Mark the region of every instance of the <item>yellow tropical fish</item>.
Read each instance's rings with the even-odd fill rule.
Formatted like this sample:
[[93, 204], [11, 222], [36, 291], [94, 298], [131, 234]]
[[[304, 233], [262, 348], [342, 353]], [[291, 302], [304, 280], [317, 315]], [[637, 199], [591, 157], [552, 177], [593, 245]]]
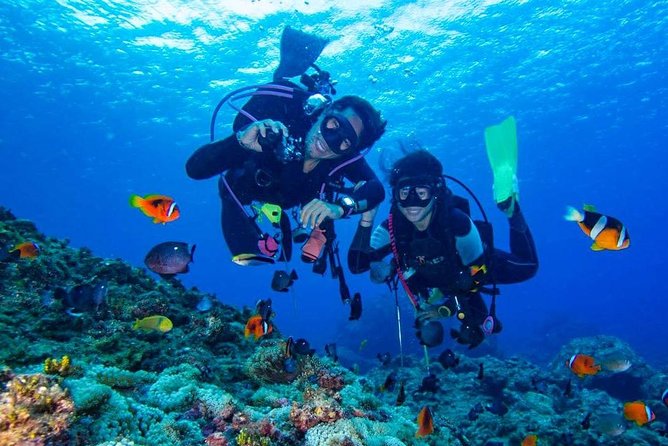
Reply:
[[132, 328], [135, 330], [139, 329], [146, 331], [158, 331], [164, 333], [168, 332], [173, 328], [173, 324], [171, 320], [164, 316], [158, 315], [154, 315], [135, 321]]

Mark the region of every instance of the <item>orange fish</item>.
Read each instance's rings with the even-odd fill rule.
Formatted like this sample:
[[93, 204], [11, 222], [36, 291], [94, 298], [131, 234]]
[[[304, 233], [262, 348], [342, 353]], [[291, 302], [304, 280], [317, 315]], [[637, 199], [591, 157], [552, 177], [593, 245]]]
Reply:
[[272, 325], [262, 319], [261, 315], [254, 315], [248, 320], [244, 330], [244, 335], [247, 339], [252, 333], [256, 340], [265, 335], [270, 334], [273, 330]]
[[625, 225], [621, 223], [618, 219], [598, 213], [593, 206], [584, 205], [584, 214], [572, 207], [567, 207], [567, 211], [564, 218], [569, 221], [576, 221], [584, 233], [594, 241], [590, 248], [595, 251], [608, 250], [619, 250], [627, 248], [630, 244], [630, 237]]
[[429, 406], [424, 406], [419, 413], [417, 419], [418, 429], [415, 435], [417, 437], [421, 437], [426, 436], [430, 434], [434, 431], [433, 419], [431, 411]]
[[20, 258], [25, 258], [34, 259], [39, 255], [41, 250], [37, 244], [33, 242], [27, 241], [29, 242], [25, 242], [15, 245], [14, 248], [10, 251], [10, 255], [16, 251], [18, 251]]
[[179, 208], [175, 201], [170, 197], [162, 195], [149, 195], [143, 198], [137, 195], [131, 195], [130, 200], [131, 206], [138, 208], [146, 215], [153, 218], [153, 223], [164, 223], [173, 221], [179, 218], [180, 214]]
[[538, 438], [536, 434], [531, 434], [526, 436], [523, 440], [521, 444], [521, 446], [536, 446]]
[[637, 401], [633, 402], [628, 402], [624, 404], [624, 417], [628, 420], [633, 421], [639, 426], [641, 426], [652, 421], [656, 418], [654, 413], [652, 411], [646, 404], [641, 401]]
[[587, 355], [581, 354], [576, 354], [571, 357], [565, 364], [570, 368], [571, 371], [581, 378], [587, 375], [594, 375], [598, 373], [601, 369], [601, 365], [596, 365], [593, 357]]

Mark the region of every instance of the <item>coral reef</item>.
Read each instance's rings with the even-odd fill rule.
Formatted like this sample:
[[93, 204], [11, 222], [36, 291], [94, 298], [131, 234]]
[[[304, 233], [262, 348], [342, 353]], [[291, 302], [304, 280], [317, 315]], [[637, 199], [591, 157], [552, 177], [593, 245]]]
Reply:
[[[480, 445], [519, 444], [528, 433], [537, 433], [540, 443], [554, 446], [608, 444], [627, 446], [667, 444], [668, 409], [658, 400], [668, 381], [668, 374], [650, 368], [621, 340], [608, 337], [579, 338], [567, 343], [547, 368], [541, 368], [522, 358], [471, 357], [461, 354], [459, 365], [444, 370], [436, 361], [430, 366], [438, 385], [423, 385], [426, 372], [419, 358], [406, 357], [404, 369], [394, 361], [361, 375], [315, 354], [286, 359], [285, 342], [278, 330], [256, 343], [243, 338], [243, 326], [250, 313], [217, 302], [206, 314], [194, 310], [204, 295], [195, 288], [185, 289], [178, 280], [158, 280], [122, 261], [97, 258], [89, 250], [68, 248], [68, 242], [45, 237], [28, 221], [15, 219], [8, 210], [0, 208], [0, 247], [30, 240], [37, 242], [43, 251], [36, 260], [0, 263], [0, 381], [0, 444], [129, 446], [133, 445], [284, 446], [291, 445], [322, 446]], [[75, 318], [66, 312], [65, 304], [54, 296], [54, 290], [104, 282], [106, 289], [105, 301]], [[579, 379], [564, 364], [574, 353], [595, 353], [599, 361], [621, 357], [633, 364], [623, 372], [605, 372]], [[643, 400], [656, 412], [657, 420], [641, 428], [621, 420], [609, 430], [609, 420], [619, 415], [625, 400]], [[169, 333], [145, 333], [132, 330], [134, 320], [155, 314], [166, 315], [175, 325]], [[433, 411], [435, 431], [425, 438], [415, 438], [417, 412], [427, 404]], [[381, 389], [391, 372], [395, 374], [396, 385]], [[405, 400], [397, 402], [400, 385], [405, 387]]]

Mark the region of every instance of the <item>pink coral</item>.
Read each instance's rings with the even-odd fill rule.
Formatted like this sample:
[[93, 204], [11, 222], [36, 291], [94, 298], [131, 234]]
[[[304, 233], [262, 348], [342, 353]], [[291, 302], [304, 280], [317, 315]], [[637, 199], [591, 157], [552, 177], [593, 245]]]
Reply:
[[0, 444], [7, 445], [13, 445], [18, 444], [39, 446], [49, 444], [67, 443], [68, 430], [74, 411], [74, 404], [69, 396], [54, 379], [41, 374], [33, 375], [17, 375], [7, 383], [6, 391], [0, 395]]
[[321, 388], [326, 390], [329, 395], [331, 395], [341, 390], [345, 385], [344, 381], [341, 375], [336, 375], [322, 369], [318, 374], [318, 384]]
[[205, 440], [205, 444], [208, 446], [226, 446], [228, 445], [228, 441], [226, 437], [221, 433], [220, 432], [216, 432], [207, 436]]
[[297, 403], [293, 403], [289, 417], [293, 425], [302, 432], [305, 432], [316, 425], [323, 422], [330, 423], [335, 421], [343, 417], [341, 410], [335, 406], [324, 403], [322, 404], [312, 404], [298, 405]]

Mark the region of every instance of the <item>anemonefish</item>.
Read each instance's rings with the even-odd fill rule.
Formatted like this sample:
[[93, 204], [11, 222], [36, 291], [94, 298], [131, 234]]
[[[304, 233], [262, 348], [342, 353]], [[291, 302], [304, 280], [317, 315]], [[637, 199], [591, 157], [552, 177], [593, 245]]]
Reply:
[[598, 373], [601, 369], [601, 365], [596, 365], [593, 357], [587, 355], [581, 354], [574, 354], [566, 363], [567, 367], [580, 378], [584, 377], [586, 375], [594, 375]]
[[598, 213], [593, 206], [584, 205], [584, 214], [572, 207], [568, 206], [564, 218], [569, 221], [576, 221], [584, 233], [594, 241], [590, 248], [595, 251], [608, 250], [619, 250], [627, 248], [630, 243], [630, 237], [625, 225], [615, 218]]
[[18, 244], [14, 246], [10, 253], [11, 254], [18, 251], [19, 257], [23, 259], [24, 258], [34, 259], [39, 255], [41, 250], [37, 244], [29, 241]]
[[521, 446], [536, 446], [538, 438], [536, 434], [531, 434], [526, 436], [523, 440], [521, 444]]
[[244, 331], [244, 335], [246, 338], [252, 335], [255, 337], [255, 340], [259, 339], [259, 338], [272, 332], [273, 328], [271, 324], [263, 320], [263, 318], [259, 315], [255, 315], [250, 317], [246, 324]]
[[641, 401], [625, 402], [623, 411], [624, 413], [624, 417], [628, 420], [633, 421], [639, 426], [641, 426], [652, 421], [656, 418], [654, 413], [652, 411], [644, 402]]
[[662, 396], [662, 400], [664, 404], [668, 407], [668, 389], [667, 389], [663, 392]]
[[173, 221], [179, 218], [180, 214], [179, 208], [173, 198], [162, 195], [149, 195], [143, 198], [137, 195], [131, 195], [130, 201], [131, 206], [138, 208], [146, 215], [153, 218], [153, 223], [164, 223]]
[[418, 429], [415, 435], [417, 437], [421, 437], [426, 436], [430, 434], [434, 431], [433, 419], [431, 411], [429, 406], [424, 406], [419, 413], [417, 419]]

